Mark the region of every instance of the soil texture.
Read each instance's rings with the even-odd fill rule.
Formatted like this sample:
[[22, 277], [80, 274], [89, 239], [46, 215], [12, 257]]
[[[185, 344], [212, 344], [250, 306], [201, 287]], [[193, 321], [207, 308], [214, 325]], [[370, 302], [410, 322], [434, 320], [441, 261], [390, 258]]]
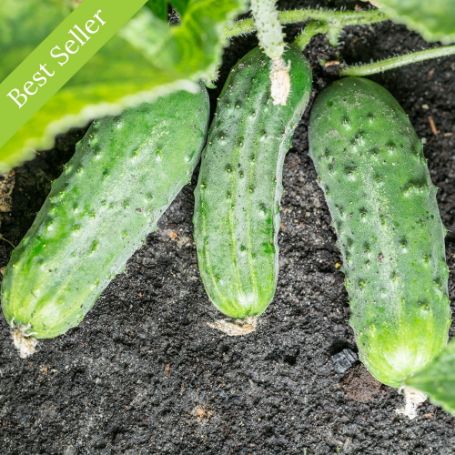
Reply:
[[[28, 454], [170, 454], [252, 454], [265, 455], [288, 454], [428, 454], [449, 455], [455, 453], [455, 419], [426, 402], [416, 419], [410, 422], [395, 412], [403, 403], [399, 393], [376, 382], [358, 361], [353, 333], [349, 325], [348, 302], [330, 218], [308, 151], [307, 136], [308, 110], [298, 128], [285, 164], [282, 227], [279, 237], [281, 273], [276, 297], [253, 333], [243, 337], [229, 337], [206, 324], [221, 317], [207, 299], [199, 276], [192, 234], [193, 185], [185, 188], [162, 218], [159, 229], [129, 261], [126, 271], [112, 282], [80, 327], [53, 341], [41, 342], [38, 353], [22, 361], [14, 350], [5, 320], [0, 321], [0, 450], [3, 455]], [[455, 300], [455, 57], [414, 65], [372, 78], [390, 90], [408, 113], [419, 135], [426, 140], [425, 152], [434, 182], [439, 188], [438, 199], [444, 222], [450, 231], [447, 240], [451, 301]], [[7, 264], [12, 248], [23, 237], [49, 190], [51, 180], [58, 176], [84, 131], [73, 131], [59, 139], [56, 148], [15, 170], [9, 211], [0, 211], [1, 230], [0, 267]], [[417, 35], [389, 22], [378, 26], [346, 29], [338, 48], [331, 48], [324, 38], [316, 38], [306, 52], [314, 69], [314, 96], [336, 77], [336, 68], [323, 69], [321, 61], [364, 62], [429, 46]], [[257, 43], [251, 36], [235, 40], [226, 51], [218, 85], [220, 89], [231, 65]], [[280, 7], [317, 6], [316, 1], [280, 1]], [[299, 29], [289, 26], [288, 35], [291, 39]], [[214, 107], [219, 89], [210, 91]], [[323, 6], [335, 6], [344, 2], [332, 1]]]

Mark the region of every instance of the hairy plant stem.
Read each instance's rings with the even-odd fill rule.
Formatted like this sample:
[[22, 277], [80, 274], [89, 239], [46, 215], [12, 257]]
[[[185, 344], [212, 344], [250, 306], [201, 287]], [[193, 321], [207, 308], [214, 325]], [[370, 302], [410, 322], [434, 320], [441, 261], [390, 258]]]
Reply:
[[[389, 20], [386, 16], [378, 10], [356, 11], [336, 11], [324, 9], [297, 9], [293, 10], [279, 11], [279, 20], [282, 25], [292, 24], [304, 22], [310, 20], [314, 20], [328, 24], [337, 27], [341, 27], [372, 24]], [[256, 29], [253, 19], [247, 18], [235, 22], [227, 27], [225, 31], [225, 37], [230, 38], [254, 32]]]
[[310, 21], [305, 27], [296, 38], [294, 42], [297, 46], [297, 47], [303, 51], [306, 47], [311, 42], [312, 38], [319, 34], [324, 34], [328, 33], [329, 29], [329, 25], [325, 22], [315, 21]]
[[251, 0], [251, 10], [257, 31], [257, 35], [260, 46], [266, 55], [270, 58], [272, 62], [270, 74], [271, 88], [271, 95], [274, 105], [286, 105], [291, 86], [288, 66], [284, 60], [283, 55], [285, 51], [285, 46], [284, 37], [276, 6], [276, 0]]
[[[337, 11], [325, 9], [296, 9], [279, 12], [279, 20], [282, 25], [293, 24], [310, 21], [305, 28], [297, 37], [295, 42], [300, 49], [304, 49], [316, 34], [330, 34], [330, 30], [340, 30], [345, 27], [374, 24], [388, 20], [388, 17], [378, 10], [356, 11]], [[341, 76], [367, 76], [415, 63], [437, 58], [455, 55], [455, 45], [449, 45], [424, 50], [389, 58], [372, 63], [348, 66], [340, 71]], [[256, 28], [253, 19], [247, 18], [235, 22], [227, 27], [225, 31], [226, 38], [231, 38], [255, 32]]]
[[366, 76], [379, 73], [411, 64], [437, 58], [455, 55], [455, 45], [448, 46], [444, 46], [427, 49], [385, 59], [367, 64], [364, 64], [349, 66], [340, 71], [340, 75], [345, 76]]

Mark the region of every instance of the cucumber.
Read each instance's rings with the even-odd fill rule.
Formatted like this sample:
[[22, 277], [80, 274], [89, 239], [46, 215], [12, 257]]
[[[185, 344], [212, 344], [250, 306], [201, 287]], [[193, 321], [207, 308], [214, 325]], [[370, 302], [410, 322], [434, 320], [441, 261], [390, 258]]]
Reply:
[[[197, 93], [177, 92], [125, 112], [119, 117], [95, 121], [77, 147], [74, 155], [59, 178], [54, 182], [50, 193], [29, 231], [15, 250], [7, 267], [2, 285], [2, 307], [5, 318], [14, 330], [14, 337], [18, 347], [33, 344], [33, 339], [47, 339], [55, 337], [78, 325], [112, 279], [123, 270], [128, 259], [145, 240], [147, 235], [156, 228], [158, 220], [185, 184], [189, 182], [204, 143], [208, 122], [209, 107], [207, 91], [202, 89]], [[25, 347], [22, 354], [27, 355]]]
[[434, 359], [447, 344], [450, 321], [450, 308], [448, 296], [448, 270], [445, 260], [444, 236], [446, 232], [441, 220], [436, 199], [436, 189], [432, 184], [420, 141], [404, 111], [388, 91], [370, 80], [357, 78], [346, 78], [334, 83], [321, 94], [316, 101], [311, 115], [309, 131], [310, 152], [328, 203], [344, 264], [345, 284], [350, 298], [351, 320], [359, 349], [361, 359], [373, 376], [386, 385], [399, 388], [407, 379]]
[[290, 47], [283, 58], [290, 63], [291, 91], [286, 106], [274, 105], [270, 96], [270, 60], [256, 47], [239, 61], [231, 71], [219, 99], [216, 113], [209, 133], [208, 144], [204, 150], [195, 196], [194, 233], [200, 273], [209, 298], [218, 309], [229, 317], [240, 319], [259, 315], [265, 310], [273, 298], [276, 288], [278, 269], [278, 253], [277, 236], [280, 222], [279, 207], [282, 191], [282, 173], [284, 158], [290, 146], [294, 131], [307, 105], [311, 89], [311, 69], [299, 50]]

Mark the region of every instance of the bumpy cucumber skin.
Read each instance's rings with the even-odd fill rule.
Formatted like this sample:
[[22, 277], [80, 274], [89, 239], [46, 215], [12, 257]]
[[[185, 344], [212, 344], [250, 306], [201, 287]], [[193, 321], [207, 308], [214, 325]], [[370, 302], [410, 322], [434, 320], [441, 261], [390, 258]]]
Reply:
[[231, 71], [219, 99], [217, 110], [209, 134], [208, 143], [203, 154], [198, 183], [195, 193], [194, 233], [198, 256], [199, 268], [206, 291], [213, 304], [227, 316], [240, 319], [261, 314], [267, 308], [275, 293], [278, 270], [278, 252], [277, 237], [280, 221], [279, 213], [282, 190], [282, 173], [284, 158], [290, 146], [294, 131], [307, 105], [311, 89], [311, 69], [299, 50], [292, 48], [285, 53], [284, 59], [290, 63], [292, 89], [286, 106], [274, 106], [270, 97], [270, 61], [257, 47], [239, 61]]
[[327, 200], [343, 257], [346, 286], [350, 298], [351, 324], [355, 332], [362, 362], [380, 382], [398, 388], [411, 376], [438, 355], [447, 343], [450, 323], [450, 306], [448, 296], [448, 270], [445, 260], [444, 236], [446, 232], [441, 220], [436, 200], [436, 189], [432, 184], [420, 141], [405, 113], [389, 92], [374, 82], [358, 78], [346, 78], [334, 83], [319, 96], [312, 111], [309, 134], [311, 155]]
[[204, 143], [208, 124], [209, 104], [206, 89], [197, 93], [177, 92], [125, 112], [119, 118], [109, 118], [94, 122], [85, 136], [79, 143], [75, 154], [68, 163], [62, 175], [53, 183], [51, 192], [23, 240], [13, 252], [2, 285], [2, 307], [6, 319], [12, 327], [22, 326], [27, 334], [38, 339], [53, 338], [78, 325], [107, 285], [124, 267], [129, 258], [155, 228], [160, 217], [184, 185], [189, 182]]

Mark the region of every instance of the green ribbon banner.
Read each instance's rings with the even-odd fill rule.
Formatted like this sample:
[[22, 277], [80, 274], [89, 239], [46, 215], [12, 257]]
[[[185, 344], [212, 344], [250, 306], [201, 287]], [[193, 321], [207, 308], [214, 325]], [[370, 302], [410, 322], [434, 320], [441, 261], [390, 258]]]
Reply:
[[62, 88], [64, 84], [132, 18], [148, 0], [128, 0], [124, 1], [102, 0], [86, 0], [65, 19], [0, 85], [0, 116], [2, 120], [2, 127], [0, 131], [0, 148], [43, 107], [46, 102]]

